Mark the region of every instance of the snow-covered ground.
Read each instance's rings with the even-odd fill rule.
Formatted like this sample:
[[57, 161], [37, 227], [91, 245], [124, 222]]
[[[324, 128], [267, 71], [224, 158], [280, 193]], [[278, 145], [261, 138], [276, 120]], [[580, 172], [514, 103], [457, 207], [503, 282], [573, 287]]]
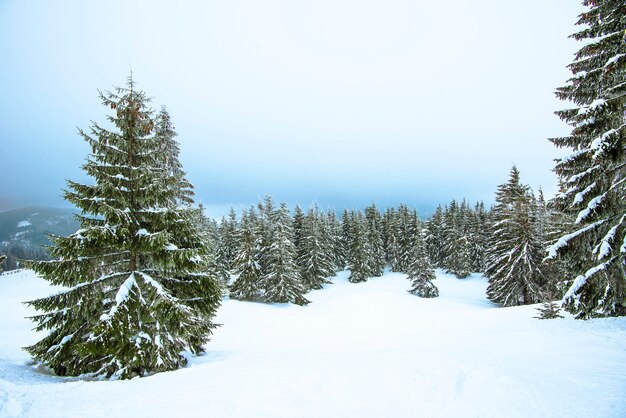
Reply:
[[49, 294], [52, 290], [29, 270], [0, 277], [0, 417], [329, 417], [626, 417], [626, 318], [577, 321], [568, 316], [564, 319], [542, 321], [532, 318], [537, 314], [533, 307], [497, 308], [485, 299], [486, 280], [477, 274], [461, 281], [438, 271], [437, 283], [441, 296], [435, 299], [421, 299], [405, 292], [410, 286], [404, 275], [391, 273], [361, 284], [349, 284], [345, 271], [333, 279], [334, 283], [307, 295], [313, 303], [306, 307], [225, 301], [216, 320], [223, 324], [207, 347], [207, 355], [194, 359], [186, 369], [128, 381], [85, 381], [48, 375], [30, 365], [28, 355], [20, 349], [40, 339], [25, 316], [33, 313], [20, 302]]

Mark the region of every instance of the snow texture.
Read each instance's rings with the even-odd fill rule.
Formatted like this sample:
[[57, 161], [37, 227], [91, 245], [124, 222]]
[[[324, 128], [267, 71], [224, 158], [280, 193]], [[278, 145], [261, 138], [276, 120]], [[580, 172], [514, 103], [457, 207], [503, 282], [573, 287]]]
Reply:
[[0, 417], [231, 417], [235, 418], [382, 417], [404, 418], [425, 417], [483, 418], [558, 417], [626, 417], [626, 350], [626, 318], [608, 318], [579, 321], [564, 313], [565, 319], [535, 320], [537, 305], [499, 309], [485, 298], [486, 279], [476, 274], [462, 280], [437, 271], [440, 298], [422, 299], [408, 293], [411, 284], [402, 273], [389, 273], [357, 285], [348, 283], [349, 272], [342, 272], [323, 289], [306, 294], [313, 303], [305, 307], [289, 304], [265, 304], [225, 300], [215, 320], [224, 325], [216, 330], [204, 356], [190, 358], [189, 368], [126, 381], [91, 381], [53, 376], [31, 363], [28, 354], [20, 349], [42, 339], [25, 317], [36, 312], [20, 302], [59, 291], [27, 270], [0, 278]]

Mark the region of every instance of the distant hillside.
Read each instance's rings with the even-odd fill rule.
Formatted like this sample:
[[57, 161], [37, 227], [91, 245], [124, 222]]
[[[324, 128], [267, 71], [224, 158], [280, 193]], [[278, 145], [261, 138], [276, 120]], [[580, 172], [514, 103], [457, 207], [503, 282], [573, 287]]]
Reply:
[[74, 218], [76, 211], [71, 209], [43, 208], [36, 207], [34, 208], [24, 208], [12, 210], [4, 212], [0, 212], [0, 243], [13, 240], [26, 241], [32, 244], [38, 245], [50, 243], [47, 237], [50, 234], [65, 236], [74, 232], [80, 227]]
[[42, 246], [50, 244], [49, 235], [67, 236], [79, 229], [79, 224], [74, 218], [75, 210], [66, 209], [35, 207], [36, 208], [24, 208], [0, 212], [0, 252], [8, 255], [7, 259], [0, 269], [11, 270], [18, 267], [17, 263], [18, 259], [40, 259], [47, 258], [47, 253]]

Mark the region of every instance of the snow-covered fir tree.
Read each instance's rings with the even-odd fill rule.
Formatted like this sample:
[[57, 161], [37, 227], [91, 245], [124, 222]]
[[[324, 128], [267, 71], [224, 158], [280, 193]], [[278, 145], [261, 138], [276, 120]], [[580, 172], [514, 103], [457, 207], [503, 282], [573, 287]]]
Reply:
[[406, 205], [402, 204], [395, 210], [388, 212], [387, 229], [387, 246], [385, 250], [391, 270], [395, 272], [406, 272], [407, 269], [408, 255], [411, 251], [411, 245], [413, 238], [410, 230], [411, 218], [411, 212]]
[[335, 273], [345, 268], [346, 264], [346, 258], [342, 235], [342, 225], [338, 220], [335, 212], [330, 210], [327, 214], [327, 221], [330, 240], [332, 249], [334, 269]]
[[331, 282], [327, 278], [333, 275], [333, 258], [332, 249], [322, 226], [317, 206], [309, 210], [304, 220], [302, 228], [301, 245], [301, 252], [298, 260], [298, 264], [301, 268], [301, 274], [305, 287], [309, 290], [322, 288], [323, 284]]
[[230, 293], [231, 298], [242, 300], [258, 300], [260, 297], [260, 280], [262, 276], [262, 270], [259, 261], [261, 252], [260, 248], [260, 241], [258, 231], [258, 220], [254, 208], [250, 208], [249, 211], [244, 210], [242, 214], [240, 225], [238, 232], [238, 241], [240, 245], [233, 263], [233, 272], [236, 277], [231, 286]]
[[577, 23], [584, 27], [571, 37], [584, 43], [569, 66], [573, 74], [565, 86], [557, 90], [557, 97], [575, 104], [572, 108], [557, 112], [558, 116], [573, 127], [569, 136], [550, 139], [558, 148], [570, 148], [572, 154], [558, 160], [554, 169], [567, 189], [556, 199], [561, 210], [575, 215], [573, 224], [550, 249], [549, 255], [553, 258], [559, 256], [570, 261], [569, 287], [563, 299], [565, 308], [578, 318], [626, 315], [626, 40], [626, 3], [622, 0], [587, 0], [582, 3], [589, 8], [580, 15]]
[[204, 210], [201, 204], [198, 213], [199, 224], [198, 228], [206, 234], [206, 239], [210, 249], [208, 267], [213, 276], [219, 279], [223, 285], [224, 289], [228, 287], [231, 277], [229, 268], [226, 261], [226, 257], [224, 252], [226, 247], [222, 241], [217, 222], [214, 219], [208, 220], [204, 214]]
[[363, 282], [367, 281], [369, 274], [369, 267], [368, 257], [369, 251], [365, 219], [361, 212], [352, 212], [350, 216], [350, 229], [351, 241], [348, 256], [348, 267], [350, 271], [349, 281], [353, 283]]
[[409, 261], [407, 270], [408, 278], [412, 284], [412, 288], [409, 292], [418, 296], [426, 298], [438, 297], [439, 293], [438, 289], [432, 282], [436, 277], [434, 269], [430, 261], [422, 235], [421, 230], [416, 234], [412, 254], [412, 256]]
[[270, 260], [268, 253], [273, 243], [275, 226], [274, 221], [275, 204], [271, 196], [267, 195], [264, 199], [257, 204], [258, 211], [257, 228], [257, 235], [258, 245], [257, 249], [258, 253], [257, 259], [261, 269], [262, 275], [268, 271], [270, 266]]
[[393, 223], [395, 219], [395, 209], [392, 207], [386, 209], [383, 216], [382, 236], [383, 242], [383, 246], [385, 253], [385, 259], [387, 264], [391, 264], [390, 258], [391, 259], [389, 251], [390, 245], [389, 241], [391, 234], [391, 228]]
[[434, 266], [441, 267], [443, 259], [442, 246], [443, 248], [443, 210], [441, 206], [438, 206], [434, 213], [426, 222], [426, 232], [425, 241], [427, 250], [431, 261]]
[[424, 239], [424, 233], [421, 220], [420, 220], [416, 210], [413, 209], [408, 212], [408, 217], [405, 224], [403, 233], [405, 237], [404, 242], [405, 244], [402, 249], [401, 260], [402, 271], [408, 273], [414, 261], [415, 253], [418, 245], [426, 245], [422, 242]]
[[485, 253], [488, 237], [488, 214], [484, 207], [484, 202], [477, 202], [473, 212], [469, 212], [468, 217], [469, 250], [471, 263], [471, 271], [476, 272], [484, 272], [485, 266]]
[[264, 298], [265, 302], [292, 303], [303, 305], [310, 303], [303, 295], [305, 291], [298, 267], [295, 262], [296, 250], [293, 241], [293, 232], [291, 226], [292, 221], [287, 206], [283, 202], [279, 209], [270, 214], [273, 225], [273, 235], [271, 245], [267, 252], [268, 262], [268, 271], [264, 272], [259, 284], [264, 290]]
[[238, 228], [236, 211], [231, 207], [228, 218], [222, 218], [219, 227], [219, 231], [221, 247], [221, 253], [222, 251], [225, 266], [230, 270], [232, 270], [234, 266], [234, 262], [239, 246], [237, 228]]
[[0, 255], [0, 265], [4, 262], [7, 257], [4, 255]]
[[459, 278], [465, 278], [471, 273], [473, 264], [471, 242], [471, 238], [469, 232], [469, 224], [470, 210], [465, 200], [459, 206], [454, 199], [444, 212], [444, 216], [442, 246], [442, 266], [445, 270]]
[[537, 308], [538, 314], [537, 319], [547, 319], [564, 318], [560, 314], [561, 308], [560, 304], [556, 300], [556, 295], [550, 291], [544, 293], [544, 297], [545, 301]]
[[487, 295], [489, 299], [504, 306], [512, 306], [536, 303], [542, 300], [542, 289], [545, 279], [542, 269], [543, 250], [542, 241], [537, 232], [536, 212], [537, 212], [535, 199], [528, 187], [521, 184], [519, 172], [515, 166], [511, 169], [509, 181], [499, 186], [496, 195], [496, 203], [492, 211], [491, 236], [487, 252], [487, 265], [485, 273], [489, 282], [487, 290]]
[[368, 275], [372, 277], [378, 277], [383, 275], [386, 262], [385, 259], [385, 251], [383, 246], [382, 231], [382, 217], [376, 206], [373, 204], [365, 209], [365, 216], [367, 236], [369, 254], [368, 252], [367, 256], [368, 270]]
[[334, 276], [338, 269], [336, 261], [337, 257], [335, 250], [335, 246], [334, 227], [332, 224], [332, 220], [328, 213], [318, 212], [318, 221], [320, 226], [322, 246], [324, 257], [327, 260], [329, 273], [327, 277]]
[[50, 251], [55, 260], [30, 263], [34, 270], [51, 284], [66, 288], [51, 296], [27, 302], [42, 313], [32, 317], [38, 331], [48, 330], [46, 337], [26, 349], [35, 359], [61, 375], [86, 375], [110, 378], [128, 378], [181, 367], [188, 362], [182, 352], [200, 353], [215, 325], [211, 321], [221, 301], [221, 286], [217, 279], [206, 273], [207, 244], [196, 228], [196, 210], [190, 206], [192, 193], [189, 183], [185, 180], [177, 160], [178, 151], [164, 152], [165, 148], [174, 144], [172, 131], [165, 135], [162, 129], [166, 126], [163, 113], [155, 119], [149, 108], [146, 94], [137, 90], [131, 76], [126, 87], [99, 94], [103, 104], [114, 112], [108, 119], [116, 130], [108, 130], [94, 123], [90, 133], [80, 132], [93, 151], [82, 168], [94, 181], [93, 185], [70, 181], [64, 197], [82, 211], [79, 217], [81, 229], [67, 237], [54, 237]]

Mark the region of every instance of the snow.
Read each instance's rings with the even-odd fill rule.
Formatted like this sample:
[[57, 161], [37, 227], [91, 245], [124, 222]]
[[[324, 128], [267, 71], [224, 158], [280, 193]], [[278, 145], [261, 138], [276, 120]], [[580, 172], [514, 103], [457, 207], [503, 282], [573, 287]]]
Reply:
[[17, 227], [20, 228], [27, 227], [32, 225], [30, 221], [26, 220], [25, 220], [18, 222]]
[[579, 224], [588, 217], [591, 212], [605, 199], [606, 193], [604, 193], [591, 199], [586, 208], [578, 213], [577, 220], [576, 218], [575, 224]]
[[313, 303], [304, 307], [286, 304], [267, 305], [225, 299], [215, 321], [224, 325], [216, 330], [205, 356], [192, 358], [189, 368], [126, 381], [93, 381], [55, 377], [30, 364], [29, 355], [20, 349], [41, 339], [25, 316], [35, 313], [20, 301], [46, 296], [54, 290], [28, 270], [0, 278], [0, 417], [221, 417], [460, 417], [626, 417], [626, 373], [626, 318], [575, 320], [568, 314], [563, 320], [535, 320], [537, 305], [499, 309], [485, 299], [486, 280], [478, 274], [461, 280], [437, 271], [440, 298], [422, 299], [408, 293], [410, 283], [403, 274], [393, 273], [358, 284], [348, 283], [348, 272], [342, 272], [324, 289], [306, 295]]
[[608, 67], [612, 65], [625, 56], [626, 56], [626, 54], [616, 54], [608, 60], [604, 66], [604, 67]]
[[102, 314], [99, 320], [106, 321], [113, 317], [118, 310], [120, 306], [126, 302], [130, 296], [131, 289], [136, 285], [136, 281], [134, 273], [131, 273], [130, 275], [119, 288], [116, 294], [115, 300], [115, 304], [110, 310], [108, 314]]
[[582, 191], [576, 194], [574, 200], [573, 205], [576, 205], [582, 203], [584, 199], [584, 196], [596, 187], [596, 182], [594, 182], [591, 184], [586, 188]]

